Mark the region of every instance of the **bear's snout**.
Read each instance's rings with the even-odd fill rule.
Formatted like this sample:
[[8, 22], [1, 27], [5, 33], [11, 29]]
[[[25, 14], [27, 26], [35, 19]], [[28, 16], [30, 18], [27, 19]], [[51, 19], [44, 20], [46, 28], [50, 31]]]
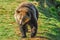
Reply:
[[31, 18], [30, 17], [26, 15], [27, 16], [25, 16], [21, 19], [20, 20], [20, 25], [23, 25], [28, 22]]

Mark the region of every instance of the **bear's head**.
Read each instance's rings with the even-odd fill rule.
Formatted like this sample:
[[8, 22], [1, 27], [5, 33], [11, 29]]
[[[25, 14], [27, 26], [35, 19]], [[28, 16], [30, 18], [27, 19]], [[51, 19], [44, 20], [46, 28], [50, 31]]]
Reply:
[[15, 14], [16, 19], [20, 25], [23, 25], [28, 22], [31, 18], [31, 16], [28, 8], [24, 7], [24, 8], [17, 9], [15, 13], [16, 15]]

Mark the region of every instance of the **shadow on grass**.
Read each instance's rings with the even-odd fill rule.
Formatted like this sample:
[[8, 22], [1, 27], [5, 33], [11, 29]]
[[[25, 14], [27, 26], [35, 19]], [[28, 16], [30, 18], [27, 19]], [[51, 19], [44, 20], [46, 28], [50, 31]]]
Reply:
[[57, 28], [52, 28], [51, 31], [54, 31], [56, 34], [46, 32], [46, 35], [50, 37], [51, 40], [60, 40], [60, 28], [59, 28], [55, 27]]
[[[42, 38], [47, 38], [49, 40], [60, 40], [60, 28], [58, 27], [54, 27], [56, 28], [50, 28], [51, 32], [46, 31], [48, 32], [38, 33], [39, 34], [44, 34], [46, 36], [36, 36]], [[53, 32], [54, 32], [54, 33], [53, 34]]]
[[60, 18], [57, 13], [57, 10], [54, 8], [53, 7], [49, 8], [37, 7], [39, 8], [39, 12], [43, 14], [48, 18], [46, 19], [54, 18], [60, 22]]
[[[44, 7], [44, 3], [43, 5], [42, 3], [43, 6], [39, 5], [38, 8], [40, 13], [41, 13], [48, 18], [45, 20], [50, 20], [50, 18], [52, 18], [58, 21], [59, 23], [60, 21], [60, 16], [59, 18], [57, 10], [54, 6], [50, 6], [46, 5], [49, 7]], [[47, 39], [52, 40], [60, 40], [60, 27], [57, 26], [56, 23], [48, 23], [48, 25], [52, 25], [54, 27], [52, 28], [51, 28], [47, 31], [51, 30], [51, 32], [47, 32], [39, 33], [37, 34], [43, 34], [48, 36], [49, 38]], [[42, 19], [43, 19], [43, 18], [42, 17]], [[55, 33], [55, 34], [54, 35], [54, 33]], [[38, 37], [39, 37], [39, 36], [38, 35]]]
[[[47, 18], [47, 19], [52, 18], [54, 18], [60, 22], [60, 16], [58, 16], [58, 10], [59, 12], [58, 8], [60, 7], [59, 3], [60, 5], [60, 1], [52, 0], [40, 0], [39, 3], [39, 7], [38, 5], [39, 12], [44, 14]], [[58, 5], [59, 5], [57, 9], [56, 6]]]

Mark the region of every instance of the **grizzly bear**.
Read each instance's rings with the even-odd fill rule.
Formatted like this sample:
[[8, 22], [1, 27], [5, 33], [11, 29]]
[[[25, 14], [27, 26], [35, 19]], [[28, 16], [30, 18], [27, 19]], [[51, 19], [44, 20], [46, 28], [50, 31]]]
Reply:
[[33, 3], [24, 2], [22, 3], [17, 7], [19, 8], [16, 8], [14, 16], [16, 21], [20, 27], [20, 30], [22, 34], [22, 38], [26, 38], [27, 36], [26, 37], [27, 28], [27, 24], [30, 25], [31, 29], [31, 37], [35, 37], [37, 32], [38, 24], [37, 26], [38, 15], [38, 11], [35, 6], [36, 5], [31, 4]]

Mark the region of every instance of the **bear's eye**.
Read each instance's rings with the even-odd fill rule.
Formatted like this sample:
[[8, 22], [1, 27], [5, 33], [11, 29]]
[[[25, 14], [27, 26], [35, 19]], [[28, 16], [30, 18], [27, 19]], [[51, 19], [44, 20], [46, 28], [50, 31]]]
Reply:
[[27, 13], [27, 17], [28, 16], [31, 14]]
[[17, 13], [20, 13], [20, 11], [17, 11]]

